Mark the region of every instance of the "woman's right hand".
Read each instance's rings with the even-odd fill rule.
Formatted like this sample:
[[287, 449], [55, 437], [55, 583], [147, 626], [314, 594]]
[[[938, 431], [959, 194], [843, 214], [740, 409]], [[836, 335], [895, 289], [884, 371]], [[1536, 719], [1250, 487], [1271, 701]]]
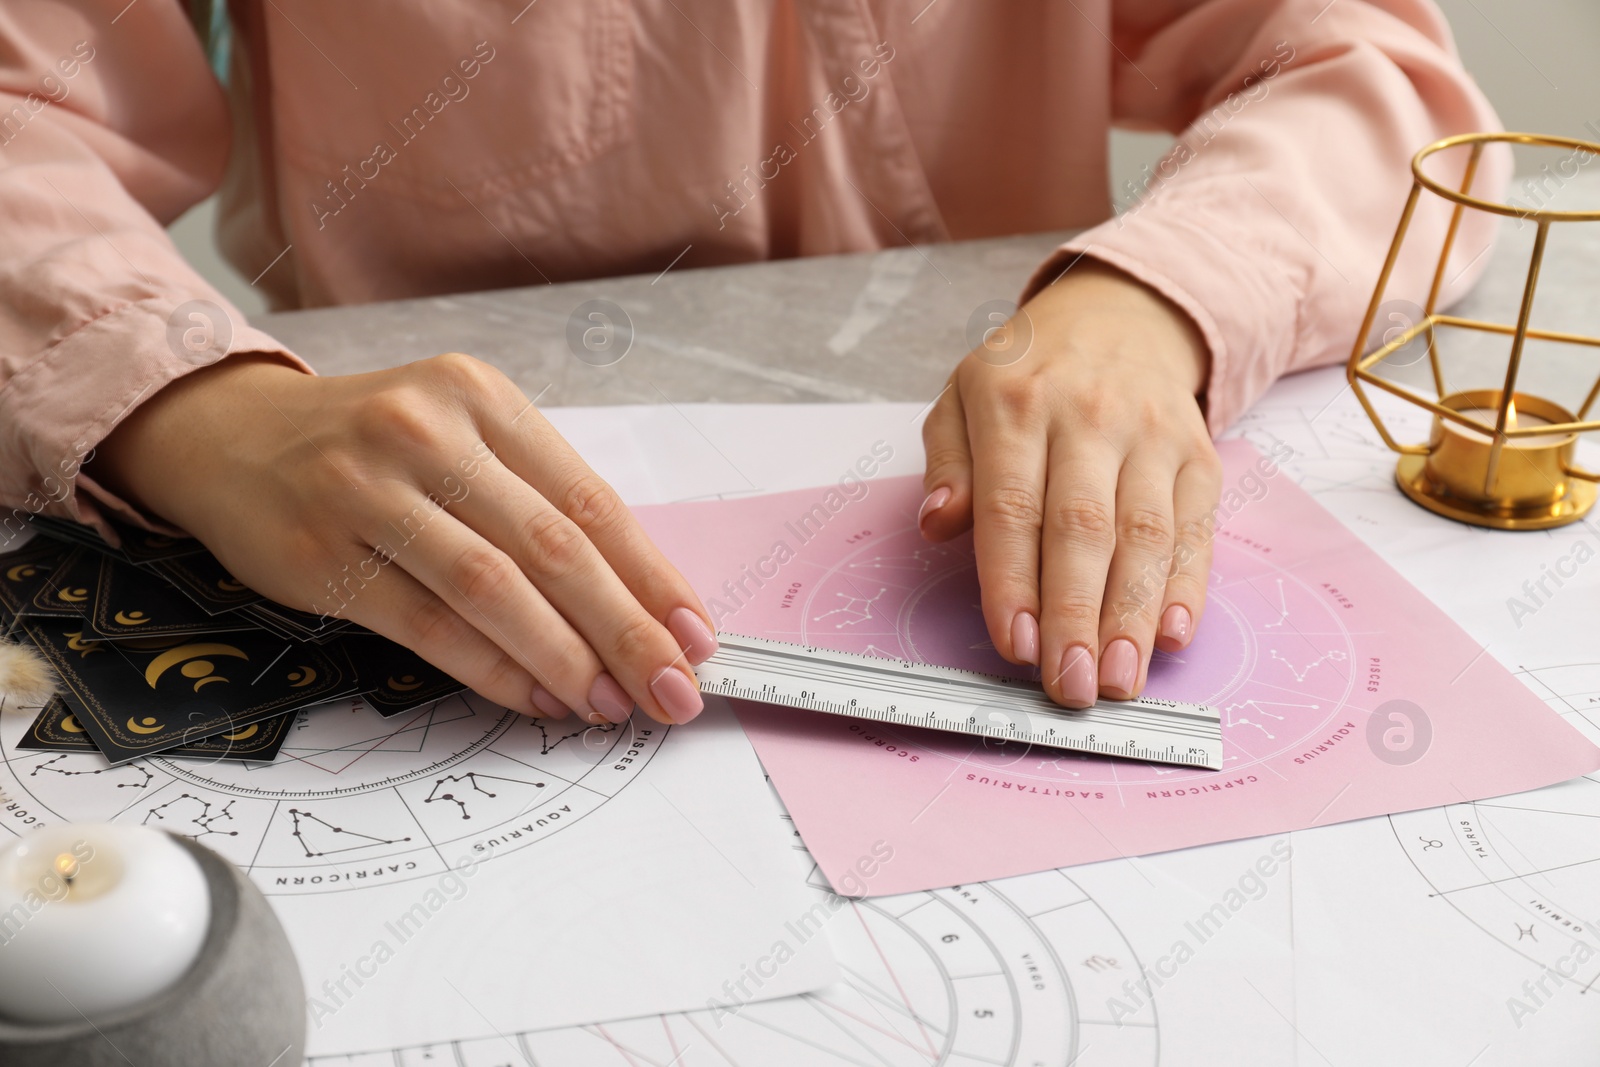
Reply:
[[704, 706], [691, 668], [717, 648], [710, 619], [688, 583], [656, 549], [614, 491], [587, 466], [513, 383], [489, 365], [458, 353], [350, 377], [314, 377], [267, 356], [237, 355], [174, 382], [136, 409], [104, 440], [88, 473], [139, 506], [195, 536], [242, 582], [282, 604], [353, 620], [406, 646], [484, 696], [527, 714], [562, 717], [572, 708], [590, 722], [625, 720], [635, 703], [660, 723], [686, 723]]

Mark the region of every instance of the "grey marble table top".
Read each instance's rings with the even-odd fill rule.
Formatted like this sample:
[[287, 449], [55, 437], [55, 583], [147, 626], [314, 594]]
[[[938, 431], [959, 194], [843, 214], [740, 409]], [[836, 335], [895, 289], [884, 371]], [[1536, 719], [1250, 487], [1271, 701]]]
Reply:
[[[599, 280], [267, 315], [255, 320], [326, 374], [381, 368], [451, 350], [468, 352], [498, 366], [544, 406], [633, 403], [925, 400], [936, 396], [952, 366], [967, 350], [968, 319], [986, 301], [1014, 299], [1030, 274], [1067, 234], [1057, 233], [894, 249], [877, 253], [823, 257]], [[1600, 334], [1600, 224], [1557, 225], [1546, 260], [1535, 317], [1547, 327]], [[1507, 219], [1483, 280], [1458, 311], [1513, 321], [1535, 226]], [[568, 339], [575, 312], [592, 299], [609, 301], [622, 311], [634, 334], [625, 357], [609, 365]], [[1533, 348], [1528, 357], [1527, 387], [1554, 397], [1582, 395], [1597, 373], [1592, 351]], [[1452, 384], [1495, 384], [1503, 372], [1506, 344], [1501, 338], [1465, 337], [1452, 350]], [[1600, 174], [1582, 174], [1559, 191], [1561, 206], [1600, 201]], [[578, 316], [577, 333], [599, 322]], [[613, 310], [613, 326], [627, 329]]]

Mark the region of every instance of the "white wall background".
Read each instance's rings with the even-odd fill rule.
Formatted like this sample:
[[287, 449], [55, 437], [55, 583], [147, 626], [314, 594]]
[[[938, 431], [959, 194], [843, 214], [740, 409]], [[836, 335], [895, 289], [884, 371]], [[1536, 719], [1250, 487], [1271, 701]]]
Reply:
[[[1510, 129], [1600, 139], [1600, 133], [1584, 129], [1591, 122], [1600, 130], [1600, 0], [1437, 0], [1454, 28], [1463, 58]], [[187, 257], [249, 316], [266, 309], [258, 292], [219, 258], [213, 243], [214, 202], [207, 200], [170, 227], [172, 235]], [[1164, 152], [1171, 142], [1165, 136], [1115, 133], [1112, 139], [1112, 188], [1119, 190]]]

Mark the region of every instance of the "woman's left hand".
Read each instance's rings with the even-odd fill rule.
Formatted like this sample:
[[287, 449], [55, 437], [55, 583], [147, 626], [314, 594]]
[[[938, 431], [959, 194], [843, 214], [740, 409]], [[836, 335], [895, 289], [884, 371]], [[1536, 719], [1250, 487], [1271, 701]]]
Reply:
[[1191, 318], [1159, 294], [1114, 268], [1085, 259], [1031, 300], [960, 363], [924, 425], [927, 497], [918, 518], [925, 537], [943, 542], [972, 527], [987, 628], [996, 649], [1011, 662], [1038, 664], [1048, 695], [1069, 707], [1086, 707], [1100, 695], [1124, 700], [1142, 692], [1153, 648], [1176, 651], [1189, 643], [1203, 611], [1222, 468], [1196, 398], [1206, 379], [1209, 354]]

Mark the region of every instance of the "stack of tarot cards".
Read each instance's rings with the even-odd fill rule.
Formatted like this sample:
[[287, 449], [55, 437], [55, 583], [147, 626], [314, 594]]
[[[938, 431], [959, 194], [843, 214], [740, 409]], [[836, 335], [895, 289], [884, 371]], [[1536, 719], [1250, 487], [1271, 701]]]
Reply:
[[287, 608], [255, 593], [234, 579], [200, 543], [120, 526], [121, 547], [112, 547], [87, 526], [35, 516], [36, 537], [0, 557], [0, 634], [34, 645], [59, 677], [55, 695], [19, 742], [21, 749], [99, 750], [112, 765], [149, 755], [264, 761], [274, 760], [299, 712], [337, 698], [359, 697], [382, 715], [399, 714], [457, 692], [465, 687], [401, 646], [348, 622]]

